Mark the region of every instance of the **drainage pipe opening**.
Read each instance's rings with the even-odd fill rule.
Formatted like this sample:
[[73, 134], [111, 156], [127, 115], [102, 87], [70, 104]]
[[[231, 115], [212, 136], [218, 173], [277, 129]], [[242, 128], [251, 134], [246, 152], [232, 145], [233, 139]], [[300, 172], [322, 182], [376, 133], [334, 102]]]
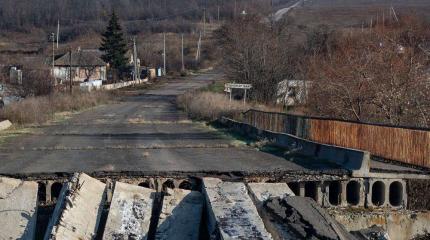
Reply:
[[347, 184], [346, 189], [346, 193], [347, 203], [356, 206], [354, 205], [358, 205], [360, 201], [360, 183], [356, 181], [351, 181]]
[[392, 206], [396, 207], [400, 206], [403, 200], [403, 186], [400, 182], [396, 181], [390, 184], [389, 191], [389, 201]]
[[341, 183], [337, 181], [332, 181], [334, 182], [330, 182], [329, 187], [329, 203], [332, 205], [336, 206], [340, 204], [341, 202]]
[[58, 198], [60, 194], [62, 188], [62, 184], [58, 182], [56, 182], [52, 184], [51, 189], [51, 201], [56, 201]]
[[291, 182], [287, 183], [288, 186], [296, 196], [299, 196], [300, 194], [300, 186], [298, 182]]
[[306, 182], [305, 185], [305, 197], [309, 197], [317, 201], [317, 197], [318, 195], [317, 191], [318, 191], [317, 187], [317, 183], [315, 182]]
[[376, 206], [382, 206], [385, 202], [385, 184], [381, 181], [375, 181], [377, 182], [373, 183], [372, 190], [372, 197], [371, 195], [372, 204]]

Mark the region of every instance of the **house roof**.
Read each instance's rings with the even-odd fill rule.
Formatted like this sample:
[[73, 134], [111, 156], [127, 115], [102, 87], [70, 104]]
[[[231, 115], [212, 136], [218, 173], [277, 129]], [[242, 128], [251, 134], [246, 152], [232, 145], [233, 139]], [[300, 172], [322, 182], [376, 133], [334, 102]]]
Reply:
[[[107, 64], [102, 60], [101, 55], [102, 57], [102, 52], [96, 49], [81, 49], [83, 50], [73, 51], [72, 54], [72, 61], [71, 65], [74, 67], [97, 66], [104, 66]], [[69, 60], [70, 62], [69, 55], [71, 54], [67, 53], [66, 54], [56, 60], [54, 65], [57, 66], [69, 66]]]

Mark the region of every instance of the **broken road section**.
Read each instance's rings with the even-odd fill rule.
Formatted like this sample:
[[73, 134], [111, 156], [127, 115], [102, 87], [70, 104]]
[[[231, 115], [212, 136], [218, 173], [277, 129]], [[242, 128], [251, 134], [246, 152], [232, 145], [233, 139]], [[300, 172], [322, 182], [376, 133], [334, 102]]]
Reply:
[[211, 239], [262, 239], [260, 240], [272, 239], [271, 235], [267, 232], [254, 204], [249, 195], [245, 184], [240, 182], [224, 182], [219, 179], [213, 178], [203, 178], [203, 191], [206, 198], [207, 208], [207, 217], [208, 231]]
[[67, 239], [72, 239], [89, 240], [94, 238], [97, 232], [103, 207], [106, 199], [105, 184], [83, 173], [74, 174], [72, 181], [64, 184], [62, 189], [52, 217], [49, 223], [45, 237], [45, 240], [52, 239], [58, 240]]
[[278, 197], [269, 199], [265, 204], [265, 208], [272, 217], [281, 224], [285, 224], [289, 231], [295, 235], [292, 239], [312, 239], [316, 240], [320, 239], [337, 240], [351, 240], [356, 239], [348, 232], [314, 201], [310, 198], [291, 196], [287, 196], [282, 198]]
[[167, 193], [164, 197], [161, 212], [159, 218], [155, 239], [160, 240], [198, 240], [200, 235], [199, 231], [203, 206], [203, 197], [201, 192], [178, 189], [168, 189]]
[[24, 181], [4, 177], [0, 177], [0, 239], [34, 239], [35, 235], [37, 215], [37, 200], [38, 186], [36, 182]]
[[119, 182], [115, 182], [114, 192], [111, 203], [108, 217], [104, 231], [104, 239], [146, 239], [149, 231], [152, 211], [156, 192], [151, 189], [145, 188], [138, 186]]
[[275, 218], [272, 214], [268, 213], [264, 207], [265, 202], [273, 198], [279, 197], [282, 198], [286, 196], [293, 196], [295, 195], [292, 190], [288, 187], [287, 183], [247, 183], [251, 197], [255, 204], [257, 208], [259, 213], [263, 220], [267, 230], [272, 234], [273, 239], [278, 240], [292, 240], [296, 239], [295, 234], [291, 232], [292, 230], [284, 223]]

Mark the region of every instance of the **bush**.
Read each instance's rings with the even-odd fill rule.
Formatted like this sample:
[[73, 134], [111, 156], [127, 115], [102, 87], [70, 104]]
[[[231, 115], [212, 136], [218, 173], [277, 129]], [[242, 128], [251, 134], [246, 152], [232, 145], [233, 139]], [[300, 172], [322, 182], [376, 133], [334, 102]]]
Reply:
[[183, 95], [177, 97], [177, 102], [178, 106], [186, 112], [193, 119], [209, 121], [213, 121], [222, 117], [238, 118], [241, 113], [251, 108], [265, 110], [271, 110], [267, 106], [252, 104], [243, 104], [243, 102], [234, 100], [230, 102], [227, 96], [223, 94], [210, 92], [198, 91], [188, 92]]
[[45, 122], [54, 118], [54, 114], [59, 112], [74, 111], [80, 110], [108, 102], [112, 97], [111, 93], [102, 91], [88, 93], [76, 92], [71, 95], [67, 94], [54, 94], [46, 96], [33, 97], [29, 97], [19, 102], [13, 103], [0, 110], [0, 119], [7, 119], [16, 124], [40, 124]]

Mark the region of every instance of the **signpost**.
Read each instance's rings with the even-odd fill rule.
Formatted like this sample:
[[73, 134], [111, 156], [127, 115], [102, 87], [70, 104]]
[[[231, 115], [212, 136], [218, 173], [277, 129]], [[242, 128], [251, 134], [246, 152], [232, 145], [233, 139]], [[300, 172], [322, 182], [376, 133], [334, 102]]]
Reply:
[[250, 84], [240, 84], [232, 83], [229, 83], [225, 84], [225, 92], [229, 93], [230, 97], [230, 103], [232, 99], [232, 90], [235, 89], [244, 89], [244, 104], [246, 104], [246, 102], [247, 90], [252, 88], [252, 85]]

